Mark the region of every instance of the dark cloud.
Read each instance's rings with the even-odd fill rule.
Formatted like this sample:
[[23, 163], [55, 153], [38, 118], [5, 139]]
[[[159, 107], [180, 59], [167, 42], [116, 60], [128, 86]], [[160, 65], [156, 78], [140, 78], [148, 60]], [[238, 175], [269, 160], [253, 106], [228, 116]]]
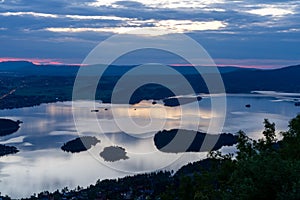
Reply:
[[[273, 0], [263, 3], [257, 0], [244, 1], [238, 3], [230, 1], [212, 3], [200, 4], [195, 1], [190, 1], [191, 7], [195, 4], [195, 8], [190, 8], [179, 1], [174, 0], [172, 6], [160, 3], [154, 5], [155, 1], [110, 1], [114, 3], [100, 6], [89, 6], [94, 0], [55, 0], [49, 1], [31, 0], [15, 0], [13, 1], [5, 1], [0, 3], [0, 57], [31, 57], [54, 58], [82, 60], [95, 45], [113, 34], [112, 32], [80, 31], [75, 28], [93, 28], [97, 30], [103, 28], [108, 28], [112, 30], [117, 27], [141, 27], [156, 26], [164, 23], [175, 28], [182, 23], [209, 21], [218, 21], [226, 25], [225, 27], [198, 31], [193, 29], [185, 30], [189, 35], [203, 45], [214, 58], [221, 58], [244, 59], [250, 58], [265, 59], [275, 58], [282, 59], [298, 59], [299, 55], [300, 31], [300, 1], [285, 1]], [[68, 31], [50, 31], [46, 28], [69, 28], [74, 32]], [[74, 15], [89, 16], [89, 18], [82, 19], [66, 15]], [[94, 18], [90, 16], [105, 16], [102, 18]], [[42, 14], [53, 14], [54, 16], [46, 16]], [[176, 20], [180, 24], [175, 24]]]

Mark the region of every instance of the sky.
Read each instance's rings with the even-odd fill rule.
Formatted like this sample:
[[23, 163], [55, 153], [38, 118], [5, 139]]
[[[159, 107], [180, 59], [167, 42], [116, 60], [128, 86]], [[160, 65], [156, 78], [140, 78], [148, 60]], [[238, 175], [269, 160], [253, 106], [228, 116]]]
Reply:
[[[39, 0], [0, 0], [0, 61], [28, 60], [38, 64], [48, 63], [53, 64], [80, 64], [91, 50], [98, 44], [115, 34], [121, 34], [134, 28], [153, 27], [161, 28], [188, 35], [202, 45], [214, 60], [217, 65], [224, 66], [230, 65], [234, 66], [268, 68], [276, 68], [291, 65], [300, 64], [300, 1], [294, 0], [290, 1], [274, 0], [265, 1], [253, 0], [141, 0], [124, 1], [112, 0], [49, 0], [45, 1]], [[124, 64], [136, 64], [143, 61], [130, 58], [123, 60]], [[168, 64], [179, 64], [172, 57], [162, 56]], [[157, 58], [161, 55], [157, 53]], [[135, 57], [144, 57], [140, 55]]]

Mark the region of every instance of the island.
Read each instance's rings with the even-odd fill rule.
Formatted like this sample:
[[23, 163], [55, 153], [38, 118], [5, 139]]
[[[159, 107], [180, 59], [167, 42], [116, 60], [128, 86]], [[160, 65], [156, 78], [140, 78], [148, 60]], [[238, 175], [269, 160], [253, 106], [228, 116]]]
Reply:
[[[289, 126], [289, 130], [282, 132], [283, 139], [279, 140], [276, 137], [275, 123], [272, 123], [267, 120], [264, 121], [265, 128], [262, 133], [263, 137], [257, 140], [249, 138], [245, 132], [241, 131], [237, 133], [238, 141], [235, 155], [230, 153], [222, 153], [219, 151], [213, 151], [208, 154], [206, 159], [190, 163], [182, 167], [177, 172], [164, 170], [143, 174], [134, 174], [124, 177], [120, 177], [116, 179], [107, 179], [99, 180], [94, 184], [89, 185], [85, 188], [79, 186], [73, 189], [66, 187], [59, 191], [58, 189], [54, 192], [43, 191], [30, 197], [21, 199], [35, 200], [52, 199], [163, 199], [260, 199], [299, 199], [299, 189], [297, 189], [300, 178], [299, 168], [300, 134], [300, 115], [290, 121]], [[9, 200], [12, 198], [0, 195], [0, 199]], [[280, 143], [278, 146], [274, 144]]]
[[73, 140], [69, 141], [62, 146], [61, 149], [64, 151], [74, 153], [78, 153], [83, 151], [87, 151], [89, 149], [93, 146], [94, 146], [101, 141], [96, 138], [97, 137], [89, 136], [82, 136], [84, 137], [79, 137]]
[[[232, 134], [227, 133], [217, 134], [216, 135], [199, 132], [188, 130], [173, 129], [171, 130], [167, 130], [159, 131], [154, 137], [154, 142], [157, 149], [163, 152], [170, 153], [194, 152], [205, 152], [213, 150], [217, 150], [225, 146], [231, 146], [237, 143], [237, 139], [238, 137]], [[203, 144], [204, 139], [207, 141]]]
[[121, 160], [125, 160], [129, 158], [126, 154], [128, 154], [127, 153], [124, 148], [117, 146], [112, 146], [108, 147], [105, 147], [103, 151], [100, 154], [100, 155], [105, 161], [110, 162], [115, 162]]
[[172, 98], [167, 98], [163, 100], [164, 104], [164, 106], [172, 107], [188, 104], [194, 102], [195, 100], [199, 102], [200, 101], [202, 100], [202, 97], [170, 97]]
[[20, 127], [20, 123], [21, 123], [23, 122], [19, 121], [20, 120], [15, 121], [8, 119], [0, 119], [0, 136], [4, 136], [9, 135], [17, 131]]
[[11, 154], [15, 154], [16, 153], [20, 151], [15, 147], [13, 146], [8, 146], [1, 144], [0, 145], [0, 157], [3, 156]]

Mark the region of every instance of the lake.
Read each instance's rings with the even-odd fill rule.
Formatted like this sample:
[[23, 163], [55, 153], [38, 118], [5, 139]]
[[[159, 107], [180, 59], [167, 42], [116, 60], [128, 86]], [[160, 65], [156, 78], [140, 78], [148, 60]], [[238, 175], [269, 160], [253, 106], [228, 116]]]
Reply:
[[[190, 130], [206, 131], [212, 118], [221, 118], [217, 110], [211, 111], [211, 101], [209, 95], [202, 95], [203, 100], [178, 107], [165, 107], [161, 101], [154, 104], [150, 101], [144, 101], [136, 105], [112, 105], [91, 102], [87, 101], [75, 102], [76, 106], [71, 102], [62, 102], [46, 104], [34, 107], [0, 111], [0, 118], [5, 118], [24, 121], [17, 133], [0, 138], [0, 143], [15, 146], [21, 151], [14, 155], [0, 157], [0, 188], [2, 195], [8, 195], [15, 198], [23, 197], [46, 190], [51, 191], [60, 190], [66, 186], [72, 190], [79, 185], [83, 187], [93, 184], [99, 179], [115, 178], [133, 174], [158, 170], [176, 170], [185, 164], [205, 158], [208, 153], [180, 153], [176, 154], [159, 152], [155, 147], [153, 139], [155, 132], [165, 129], [174, 129], [178, 128]], [[227, 95], [225, 125], [221, 127], [222, 132], [235, 133], [240, 130], [244, 131], [252, 138], [261, 138], [263, 127], [263, 121], [266, 117], [272, 122], [276, 123], [277, 132], [287, 130], [288, 121], [300, 112], [300, 107], [294, 106], [294, 101], [300, 98], [300, 94], [284, 94], [272, 92], [258, 92], [254, 94], [235, 94]], [[62, 151], [60, 147], [65, 143], [82, 135], [97, 137], [101, 142], [88, 151], [73, 154]], [[125, 149], [127, 158], [114, 162], [107, 162], [99, 155], [105, 148], [111, 146], [117, 146]], [[223, 147], [222, 152], [233, 152], [235, 147]], [[199, 103], [199, 110], [195, 111], [193, 103]], [[97, 108], [97, 112], [90, 111]], [[250, 104], [249, 108], [244, 106]], [[135, 123], [134, 127], [129, 125]], [[129, 116], [131, 121], [127, 121]]]

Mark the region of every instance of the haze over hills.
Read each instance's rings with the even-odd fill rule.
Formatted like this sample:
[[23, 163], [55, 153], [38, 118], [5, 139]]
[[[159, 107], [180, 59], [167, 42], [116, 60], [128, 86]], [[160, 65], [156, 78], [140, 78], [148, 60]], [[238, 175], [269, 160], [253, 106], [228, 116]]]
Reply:
[[[0, 74], [2, 75], [9, 74], [7, 75], [34, 76], [63, 76], [75, 76], [78, 71], [80, 66], [78, 65], [36, 65], [31, 62], [23, 61], [9, 61], [7, 62], [0, 62]], [[137, 65], [111, 65], [107, 71], [106, 75], [121, 75], [128, 71]], [[221, 73], [230, 73], [236, 71], [248, 71], [259, 70], [252, 68], [245, 68], [230, 66], [223, 67], [217, 67]], [[189, 66], [170, 66], [175, 69], [176, 69], [182, 73], [188, 75], [197, 73], [194, 68]], [[201, 67], [201, 73], [209, 73], [211, 68], [209, 67]], [[98, 65], [103, 67], [106, 65]], [[158, 73], [153, 71], [150, 73]]]
[[244, 92], [248, 93], [254, 90], [271, 90], [285, 92], [300, 92], [300, 81], [299, 77], [300, 71], [300, 65], [291, 66], [278, 69], [268, 70], [263, 70], [241, 71], [243, 70], [235, 71], [222, 75], [223, 80], [226, 86], [227, 92], [234, 93]]
[[[35, 65], [29, 62], [5, 62], [0, 64], [0, 109], [11, 108], [17, 108], [38, 105], [42, 103], [47, 103], [59, 101], [68, 101], [72, 100], [75, 78], [80, 66], [64, 66], [42, 65]], [[224, 84], [226, 93], [249, 93], [253, 91], [274, 91], [281, 92], [300, 93], [300, 81], [299, 77], [300, 71], [300, 64], [294, 66], [286, 67], [279, 69], [267, 70], [231, 67], [219, 67]], [[173, 88], [167, 88], [162, 85], [156, 84], [146, 84], [139, 87], [131, 96], [129, 102], [120, 97], [117, 102], [112, 103], [127, 103], [134, 104], [144, 100], [163, 100], [167, 98], [175, 96], [172, 91], [181, 91], [180, 95], [189, 95], [183, 85], [177, 81], [179, 76], [183, 76], [193, 88], [196, 93], [208, 93], [208, 88], [202, 76], [206, 72], [206, 78], [214, 77], [208, 67], [203, 68], [200, 75], [193, 67], [185, 66], [171, 67], [180, 73], [170, 75], [159, 71], [160, 67], [155, 70], [151, 68], [143, 74], [134, 74], [138, 76], [129, 78], [133, 85], [138, 80], [143, 80], [144, 77], [150, 80], [148, 76], [153, 76], [153, 78], [157, 78], [175, 80], [171, 86]], [[110, 66], [105, 72], [99, 81], [96, 93], [95, 98], [105, 103], [111, 103], [112, 94], [122, 97], [126, 96], [130, 90], [130, 84], [123, 84], [114, 91], [116, 85], [122, 76], [127, 72], [134, 68], [134, 66]], [[92, 71], [91, 77], [86, 77], [86, 82], [76, 90], [87, 93], [94, 92], [94, 83], [89, 81], [98, 75]]]

